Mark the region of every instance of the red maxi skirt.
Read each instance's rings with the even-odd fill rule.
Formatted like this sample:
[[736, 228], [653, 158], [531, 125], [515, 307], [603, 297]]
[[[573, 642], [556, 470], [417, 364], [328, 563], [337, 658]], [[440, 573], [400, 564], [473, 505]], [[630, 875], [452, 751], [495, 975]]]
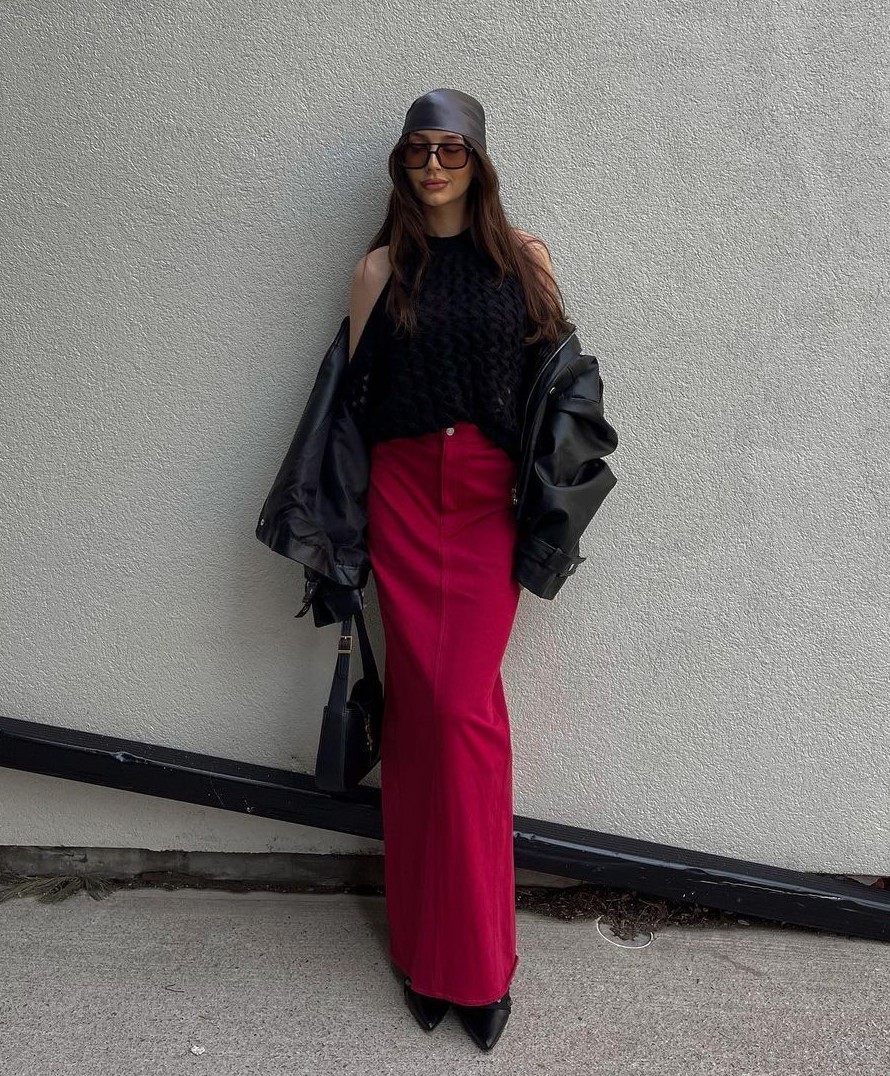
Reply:
[[468, 1005], [485, 1005], [504, 996], [517, 969], [511, 732], [501, 670], [522, 587], [511, 577], [516, 526], [511, 490], [518, 468], [512, 457], [468, 421], [430, 433], [378, 442], [371, 446], [368, 498], [368, 546], [385, 638], [384, 708], [380, 768], [385, 890], [391, 961], [408, 976], [414, 991]]

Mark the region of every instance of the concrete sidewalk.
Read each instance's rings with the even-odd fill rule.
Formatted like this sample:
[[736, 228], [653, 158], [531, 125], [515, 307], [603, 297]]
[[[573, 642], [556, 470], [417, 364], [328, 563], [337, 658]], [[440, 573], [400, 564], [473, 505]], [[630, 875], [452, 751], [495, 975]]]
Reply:
[[880, 943], [777, 927], [664, 928], [648, 946], [632, 948], [591, 921], [563, 921], [518, 911], [520, 964], [511, 991], [515, 1006], [507, 1028], [492, 1052], [484, 1054], [468, 1037], [452, 1011], [432, 1034], [419, 1028], [404, 1005], [400, 980], [389, 962], [383, 897], [141, 889], [96, 901], [82, 893], [55, 905], [19, 898], [0, 905], [0, 1069], [5, 1076], [150, 1076], [185, 1073], [242, 1076], [473, 1072], [622, 1074], [754, 1076], [884, 1072], [890, 1059], [887, 1017], [890, 994], [890, 947]]

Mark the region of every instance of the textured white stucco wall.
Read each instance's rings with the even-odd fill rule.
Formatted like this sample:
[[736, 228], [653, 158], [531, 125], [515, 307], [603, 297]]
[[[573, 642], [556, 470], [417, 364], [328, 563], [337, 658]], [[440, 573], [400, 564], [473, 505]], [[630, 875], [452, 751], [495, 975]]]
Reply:
[[[52, 2], [0, 5], [0, 271], [2, 343], [0, 546], [3, 585], [0, 713], [281, 766], [310, 769], [334, 662], [336, 630], [296, 619], [303, 571], [254, 539], [256, 516], [295, 426], [323, 352], [346, 310], [349, 272], [382, 218], [388, 183], [384, 161], [412, 98], [439, 84], [474, 93], [488, 108], [489, 142], [513, 223], [545, 237], [583, 345], [601, 358], [608, 411], [622, 442], [611, 462], [619, 480], [581, 546], [588, 560], [552, 604], [524, 592], [504, 669], [514, 731], [517, 812], [810, 870], [890, 872], [888, 552], [888, 13], [880, 3], [473, 5], [356, 5]], [[376, 842], [0, 769], [0, 843], [240, 850], [379, 850]], [[372, 583], [368, 592], [373, 637], [384, 654]]]

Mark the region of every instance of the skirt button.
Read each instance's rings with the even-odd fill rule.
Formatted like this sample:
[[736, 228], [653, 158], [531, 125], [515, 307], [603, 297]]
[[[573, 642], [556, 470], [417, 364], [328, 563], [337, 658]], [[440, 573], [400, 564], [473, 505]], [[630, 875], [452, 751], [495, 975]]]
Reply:
[[446, 434], [451, 435], [453, 435], [456, 429], [452, 426], [450, 426], [446, 428]]

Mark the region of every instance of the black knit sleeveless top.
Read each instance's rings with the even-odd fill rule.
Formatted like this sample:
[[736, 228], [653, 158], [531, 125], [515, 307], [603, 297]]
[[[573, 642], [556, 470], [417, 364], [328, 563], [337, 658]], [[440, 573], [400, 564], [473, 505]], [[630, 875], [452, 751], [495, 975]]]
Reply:
[[523, 394], [530, 363], [539, 351], [521, 343], [530, 330], [521, 282], [509, 274], [497, 288], [495, 263], [474, 244], [469, 227], [456, 235], [444, 237], [426, 235], [431, 254], [416, 302], [418, 324], [414, 334], [397, 333], [395, 323], [384, 310], [391, 277], [374, 306], [343, 382], [345, 399], [369, 446], [381, 440], [425, 434], [464, 420], [473, 423], [514, 459], [519, 460]]

